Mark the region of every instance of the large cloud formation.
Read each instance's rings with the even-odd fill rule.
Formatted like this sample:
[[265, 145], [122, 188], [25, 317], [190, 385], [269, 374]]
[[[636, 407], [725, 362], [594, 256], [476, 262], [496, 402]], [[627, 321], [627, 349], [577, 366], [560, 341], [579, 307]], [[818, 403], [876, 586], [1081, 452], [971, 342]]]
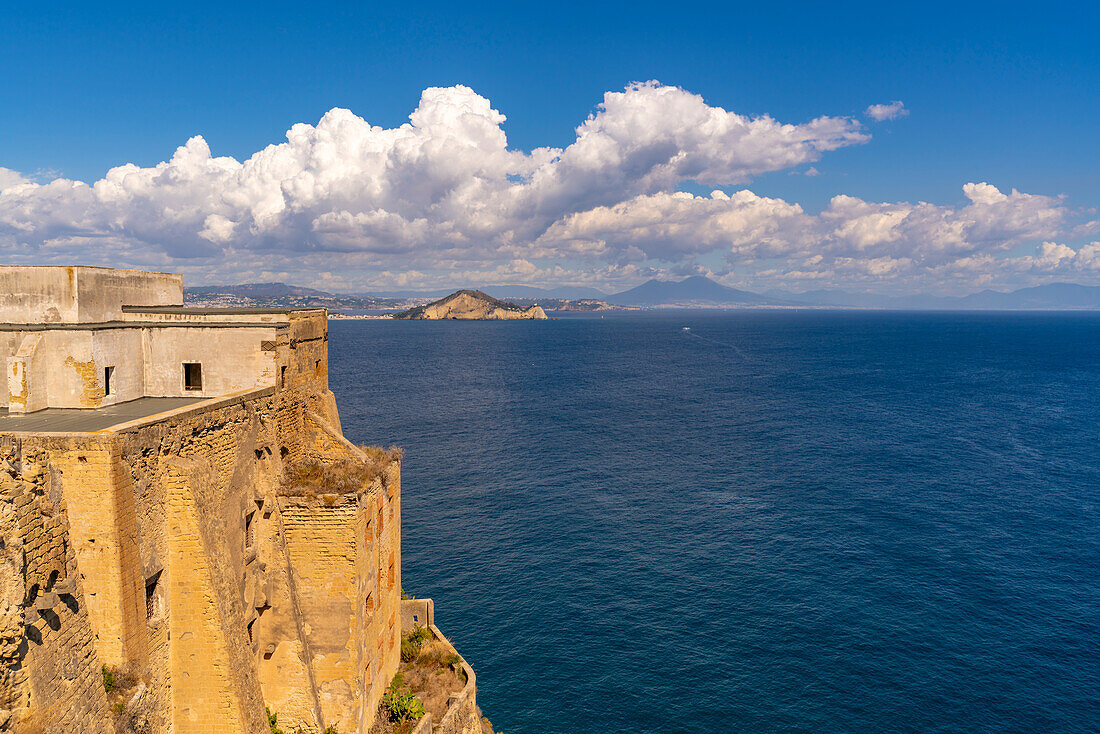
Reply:
[[[676, 191], [687, 182], [709, 187], [736, 187], [760, 174], [815, 163], [825, 153], [870, 139], [855, 119], [825, 116], [800, 124], [783, 124], [768, 116], [747, 117], [712, 105], [682, 89], [649, 81], [607, 95], [566, 148], [508, 149], [503, 115], [467, 86], [426, 89], [407, 123], [391, 130], [372, 125], [345, 109], [332, 109], [315, 125], [295, 124], [284, 142], [264, 148], [245, 161], [213, 156], [203, 137], [192, 137], [168, 160], [150, 168], [123, 164], [92, 185], [63, 178], [40, 184], [0, 167], [0, 249], [11, 262], [83, 261], [177, 268], [211, 281], [288, 275], [299, 282], [344, 287], [477, 278], [547, 283], [565, 281], [615, 284], [656, 271], [696, 267], [698, 258], [718, 256], [737, 270], [778, 278], [826, 273], [881, 277], [937, 269], [1005, 252], [1022, 243], [1056, 240], [1065, 235], [1071, 213], [1061, 199], [1000, 191], [984, 182], [963, 187], [969, 204], [956, 208], [920, 203], [875, 203], [840, 195], [819, 215], [808, 215], [799, 205], [758, 196], [747, 190], [696, 196]], [[1093, 263], [1096, 259], [1060, 257], [1057, 262]]]

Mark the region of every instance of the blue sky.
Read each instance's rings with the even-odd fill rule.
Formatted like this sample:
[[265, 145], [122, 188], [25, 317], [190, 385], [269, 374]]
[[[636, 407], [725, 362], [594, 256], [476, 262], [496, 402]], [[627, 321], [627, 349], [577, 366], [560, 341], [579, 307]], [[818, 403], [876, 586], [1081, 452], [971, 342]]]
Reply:
[[[1100, 17], [1095, 5], [854, 5], [553, 4], [280, 6], [269, 3], [237, 6], [195, 4], [174, 8], [116, 4], [109, 8], [14, 5], [4, 8], [0, 95], [0, 189], [0, 253], [9, 261], [77, 260], [182, 270], [191, 282], [276, 278], [346, 290], [387, 285], [463, 285], [466, 281], [592, 284], [610, 291], [657, 275], [707, 271], [730, 284], [753, 287], [842, 287], [889, 292], [920, 290], [951, 292], [1061, 280], [1100, 282], [1096, 205], [1100, 204], [1100, 56], [1094, 39]], [[368, 124], [391, 130], [407, 122], [425, 89], [467, 87], [504, 115], [508, 150], [527, 154], [539, 147], [567, 148], [578, 141], [577, 129], [609, 94], [652, 79], [749, 121], [765, 114], [782, 124], [805, 125], [815, 118], [853, 119], [866, 139], [765, 165], [739, 167], [725, 137], [699, 145], [699, 160], [723, 159], [722, 171], [699, 183], [688, 168], [671, 175], [626, 180], [663, 145], [682, 145], [685, 121], [661, 118], [668, 101], [636, 109], [656, 126], [637, 141], [611, 135], [624, 151], [651, 150], [622, 175], [587, 188], [561, 173], [559, 183], [588, 193], [529, 192], [538, 201], [565, 196], [569, 206], [511, 211], [493, 226], [485, 213], [456, 214], [465, 199], [457, 194], [441, 204], [458, 179], [416, 178], [393, 161], [350, 177], [393, 176], [410, 189], [367, 200], [380, 185], [325, 191], [326, 201], [285, 202], [294, 215], [311, 206], [309, 224], [258, 222], [255, 201], [243, 205], [223, 180], [193, 180], [192, 222], [149, 213], [179, 209], [178, 193], [151, 191], [164, 182], [151, 179], [111, 201], [33, 189], [58, 178], [92, 184], [118, 165], [153, 168], [198, 134], [214, 157], [229, 156], [242, 163], [267, 145], [283, 143], [292, 124], [317, 122], [332, 108], [346, 108]], [[680, 190], [707, 198], [714, 188], [730, 195], [743, 190], [802, 211], [771, 222], [757, 204], [747, 224], [744, 205], [654, 200]], [[478, 181], [478, 197], [501, 196], [497, 212], [525, 195]], [[907, 115], [875, 122], [867, 107], [902, 100]], [[989, 184], [1008, 200], [964, 195], [966, 184]], [[475, 178], [502, 174], [473, 156], [463, 159]], [[512, 182], [539, 176], [520, 163]], [[399, 226], [378, 227], [382, 216], [399, 216]], [[334, 220], [356, 224], [333, 235]]]

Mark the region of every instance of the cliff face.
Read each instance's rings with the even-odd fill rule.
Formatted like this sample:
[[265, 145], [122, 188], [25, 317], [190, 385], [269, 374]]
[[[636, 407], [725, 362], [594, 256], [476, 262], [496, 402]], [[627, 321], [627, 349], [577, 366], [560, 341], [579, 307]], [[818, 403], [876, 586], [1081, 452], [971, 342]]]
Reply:
[[525, 309], [517, 305], [496, 299], [480, 291], [470, 290], [461, 290], [442, 299], [393, 315], [398, 319], [438, 320], [442, 319], [489, 320], [546, 319], [546, 314], [540, 306], [535, 305]]

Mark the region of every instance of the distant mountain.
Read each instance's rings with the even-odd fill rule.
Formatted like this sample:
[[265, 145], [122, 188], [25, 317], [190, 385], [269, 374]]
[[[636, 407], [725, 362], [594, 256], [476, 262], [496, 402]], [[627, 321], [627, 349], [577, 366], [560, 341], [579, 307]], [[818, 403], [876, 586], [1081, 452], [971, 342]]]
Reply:
[[197, 296], [226, 295], [247, 298], [315, 297], [333, 297], [333, 293], [297, 286], [293, 286], [280, 282], [228, 285], [217, 285], [185, 288], [185, 293]]
[[[526, 304], [538, 304], [550, 309], [573, 308], [567, 302], [600, 301], [619, 306], [702, 308], [797, 307], [822, 308], [862, 308], [904, 310], [1100, 310], [1100, 287], [1066, 283], [1055, 283], [1005, 292], [988, 290], [960, 297], [950, 297], [921, 294], [895, 296], [830, 289], [821, 289], [799, 293], [774, 289], [761, 294], [730, 288], [703, 276], [692, 276], [679, 281], [652, 280], [629, 290], [609, 296], [591, 288], [581, 287], [539, 288], [528, 286], [492, 286], [484, 289], [494, 297], [517, 299]], [[294, 307], [324, 307], [333, 310], [364, 310], [401, 308], [449, 295], [452, 291], [417, 291], [379, 292], [357, 295], [338, 294], [278, 282], [192, 287], [184, 288], [185, 299], [189, 304], [213, 306]], [[595, 310], [586, 306], [580, 310]]]
[[594, 288], [581, 286], [563, 286], [551, 288], [543, 288], [520, 285], [498, 285], [496, 286], [488, 286], [482, 289], [499, 297], [512, 298], [550, 298], [567, 300], [578, 299], [604, 299], [607, 294]]
[[1069, 283], [1053, 283], [1044, 285], [1020, 289], [1006, 293], [987, 290], [958, 299], [961, 306], [965, 308], [986, 309], [1035, 309], [1039, 310], [1060, 309], [1080, 309], [1091, 310], [1100, 309], [1100, 286], [1087, 286]]
[[184, 289], [184, 300], [186, 305], [198, 307], [265, 308], [325, 308], [333, 312], [374, 310], [403, 307], [405, 299], [367, 298], [335, 294], [314, 289], [278, 283], [254, 283], [248, 284], [189, 287]]
[[987, 290], [961, 297], [949, 297], [920, 294], [899, 296], [853, 293], [840, 290], [818, 290], [801, 293], [777, 290], [767, 291], [765, 295], [787, 301], [817, 306], [893, 309], [898, 310], [1100, 310], [1100, 286], [1089, 286], [1067, 283], [1054, 283], [1006, 292]]
[[[531, 299], [546, 298], [567, 300], [592, 298], [603, 299], [606, 295], [597, 289], [580, 286], [564, 286], [552, 288], [543, 288], [521, 285], [495, 285], [476, 288], [499, 298], [522, 298]], [[438, 290], [364, 291], [359, 295], [375, 297], [404, 298], [438, 298], [451, 294], [453, 290], [442, 289]]]
[[528, 319], [544, 320], [548, 318], [542, 308], [536, 305], [525, 308], [490, 296], [483, 292], [474, 290], [460, 290], [444, 298], [394, 314], [393, 319], [428, 320], [505, 320]]
[[783, 306], [792, 304], [758, 294], [727, 287], [704, 276], [691, 276], [679, 281], [651, 280], [634, 288], [604, 298], [609, 303], [624, 305], [687, 307], [730, 307]]

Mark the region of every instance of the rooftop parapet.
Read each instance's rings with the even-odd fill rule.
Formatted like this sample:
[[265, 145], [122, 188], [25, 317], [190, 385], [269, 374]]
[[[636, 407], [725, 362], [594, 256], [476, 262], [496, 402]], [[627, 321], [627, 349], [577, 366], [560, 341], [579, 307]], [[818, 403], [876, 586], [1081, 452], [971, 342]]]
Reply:
[[8, 266], [0, 266], [0, 323], [13, 324], [57, 323], [97, 323], [123, 319], [123, 306], [183, 306], [182, 276], [177, 274], [115, 269], [86, 266]]

